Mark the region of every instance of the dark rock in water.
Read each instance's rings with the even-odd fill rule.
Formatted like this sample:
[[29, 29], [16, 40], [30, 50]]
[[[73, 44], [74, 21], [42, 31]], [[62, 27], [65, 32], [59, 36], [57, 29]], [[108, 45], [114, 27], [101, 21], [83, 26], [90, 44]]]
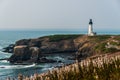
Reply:
[[17, 62], [21, 63], [20, 62], [28, 61], [26, 60], [32, 60], [32, 62], [36, 62], [39, 58], [40, 54], [40, 52], [39, 48], [35, 47], [30, 47], [30, 48], [26, 45], [22, 45], [20, 46], [15, 46], [14, 49], [14, 53], [9, 59], [9, 61], [12, 63]]
[[38, 62], [41, 63], [53, 63], [58, 61], [52, 59], [48, 59], [43, 57], [44, 58], [40, 58]]
[[0, 68], [6, 68], [3, 66], [1, 67]]
[[21, 61], [19, 62], [24, 61], [30, 59], [31, 54], [29, 52], [29, 47], [28, 49], [27, 45], [23, 45], [19, 46], [15, 46], [14, 49], [14, 53], [9, 59], [10, 62], [15, 63], [13, 62], [18, 62]]
[[58, 63], [62, 63], [61, 59], [60, 61], [59, 59]]
[[34, 62], [38, 62], [36, 61], [40, 58], [38, 57], [43, 57], [41, 56], [41, 52], [39, 48], [37, 47], [30, 47], [29, 50], [31, 54], [30, 59], [31, 60]]
[[14, 52], [14, 46], [16, 45], [13, 44], [11, 44], [7, 47], [3, 48], [2, 52], [3, 50], [3, 52], [12, 53]]

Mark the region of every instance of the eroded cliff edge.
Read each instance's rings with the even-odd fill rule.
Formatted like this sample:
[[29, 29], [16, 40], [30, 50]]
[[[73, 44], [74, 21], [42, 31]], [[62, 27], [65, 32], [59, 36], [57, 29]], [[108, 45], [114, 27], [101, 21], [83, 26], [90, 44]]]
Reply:
[[13, 54], [9, 59], [10, 62], [13, 63], [31, 62], [35, 62], [39, 63], [44, 62], [55, 62], [52, 60], [48, 60], [42, 57], [46, 54], [61, 53], [74, 53], [77, 59], [84, 58], [92, 55], [99, 54], [111, 53], [118, 52], [120, 51], [120, 36], [114, 35], [101, 35], [95, 36], [77, 35], [53, 35], [51, 36], [47, 36], [34, 39], [23, 39], [16, 42], [14, 47]]

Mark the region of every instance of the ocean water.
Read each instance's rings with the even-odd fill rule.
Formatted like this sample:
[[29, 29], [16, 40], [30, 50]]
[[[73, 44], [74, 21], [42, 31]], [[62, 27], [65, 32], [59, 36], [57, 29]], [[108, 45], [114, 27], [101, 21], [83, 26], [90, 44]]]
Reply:
[[[86, 34], [86, 31], [81, 31], [77, 30], [71, 31], [73, 30], [41, 30], [39, 31], [0, 31], [0, 59], [7, 58], [8, 58], [13, 54], [7, 53], [5, 53], [1, 51], [2, 49], [3, 48], [9, 45], [10, 44], [14, 44], [17, 40], [24, 39], [35, 38], [48, 35], [59, 34]], [[4, 80], [8, 77], [12, 77], [16, 78], [17, 77], [19, 73], [21, 73], [27, 76], [33, 75], [33, 74], [37, 72], [38, 73], [44, 72], [48, 70], [54, 68], [52, 67], [60, 65], [63, 63], [42, 63], [38, 65], [33, 64], [29, 65], [14, 65], [9, 63], [8, 61], [4, 60], [0, 60], [0, 80]], [[47, 57], [52, 58], [57, 60], [61, 60], [64, 63], [70, 63], [74, 61], [71, 60], [67, 60], [67, 57], [65, 57], [69, 55], [65, 54], [67, 55], [61, 54], [54, 54], [50, 56]], [[101, 34], [120, 34], [119, 31], [117, 32], [108, 31], [110, 32], [101, 31], [98, 31], [100, 35]]]
[[[35, 38], [48, 35], [59, 34], [77, 34], [77, 32], [73, 31], [68, 31], [52, 30], [54, 31], [50, 30], [46, 30], [42, 31], [0, 31], [0, 59], [7, 58], [8, 58], [13, 54], [7, 53], [5, 53], [1, 51], [2, 49], [3, 48], [9, 45], [10, 44], [14, 44], [17, 40], [24, 39]], [[9, 61], [4, 60], [0, 60], [0, 80], [3, 80], [7, 78], [8, 77], [15, 77], [15, 78], [17, 77], [19, 73], [21, 73], [27, 76], [33, 75], [33, 74], [37, 72], [38, 73], [40, 73], [48, 70], [53, 68], [55, 66], [61, 65], [61, 63], [42, 63], [38, 65], [33, 64], [29, 65], [13, 65], [8, 62]], [[57, 60], [61, 60], [62, 62], [67, 63], [74, 62], [70, 60], [67, 60], [64, 54], [55, 54], [47, 57], [52, 58], [53, 58]], [[66, 56], [68, 56], [67, 53]]]

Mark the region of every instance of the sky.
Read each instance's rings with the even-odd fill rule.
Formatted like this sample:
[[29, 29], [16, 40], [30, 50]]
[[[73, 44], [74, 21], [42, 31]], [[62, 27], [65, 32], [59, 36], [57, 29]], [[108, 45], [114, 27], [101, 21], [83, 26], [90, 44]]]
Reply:
[[3, 30], [26, 30], [30, 29], [32, 30], [51, 29], [62, 29], [66, 30], [71, 29], [69, 30], [78, 29], [84, 30], [88, 28], [88, 25], [89, 19], [93, 19], [94, 27], [94, 29], [99, 30], [99, 29], [104, 30], [120, 30], [120, 0], [0, 0], [0, 29]]

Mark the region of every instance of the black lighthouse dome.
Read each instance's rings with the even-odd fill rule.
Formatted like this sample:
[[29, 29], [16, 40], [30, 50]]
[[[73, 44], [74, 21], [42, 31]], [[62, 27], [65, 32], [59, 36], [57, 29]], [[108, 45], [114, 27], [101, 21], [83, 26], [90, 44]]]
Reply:
[[89, 24], [93, 24], [92, 20], [91, 18]]

